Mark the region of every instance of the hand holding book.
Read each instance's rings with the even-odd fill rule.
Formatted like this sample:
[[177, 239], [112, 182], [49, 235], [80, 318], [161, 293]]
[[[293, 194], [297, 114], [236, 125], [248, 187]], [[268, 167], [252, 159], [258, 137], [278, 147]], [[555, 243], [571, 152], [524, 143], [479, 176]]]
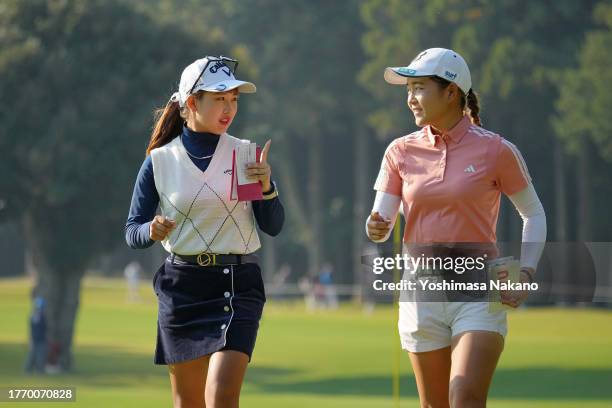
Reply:
[[239, 201], [252, 201], [264, 199], [264, 193], [271, 190], [271, 168], [268, 162], [268, 155], [270, 148], [271, 141], [268, 140], [263, 149], [259, 149], [255, 143], [250, 143], [246, 142], [237, 146], [233, 151], [231, 190], [230, 197]]
[[268, 162], [268, 154], [270, 149], [271, 141], [272, 140], [268, 140], [264, 146], [261, 152], [260, 156], [260, 160], [256, 162], [247, 163], [246, 172], [247, 177], [252, 181], [256, 180], [261, 182], [263, 193], [268, 192], [271, 188], [271, 168]]

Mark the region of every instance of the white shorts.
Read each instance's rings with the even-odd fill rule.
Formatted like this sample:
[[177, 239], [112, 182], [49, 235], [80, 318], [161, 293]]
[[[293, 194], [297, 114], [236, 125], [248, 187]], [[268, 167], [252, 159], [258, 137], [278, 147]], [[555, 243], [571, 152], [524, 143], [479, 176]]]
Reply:
[[424, 352], [444, 348], [451, 345], [451, 338], [460, 333], [473, 330], [480, 330], [500, 333], [504, 338], [507, 333], [507, 311], [489, 312], [489, 302], [399, 302], [399, 317], [398, 326], [402, 348], [411, 352]]

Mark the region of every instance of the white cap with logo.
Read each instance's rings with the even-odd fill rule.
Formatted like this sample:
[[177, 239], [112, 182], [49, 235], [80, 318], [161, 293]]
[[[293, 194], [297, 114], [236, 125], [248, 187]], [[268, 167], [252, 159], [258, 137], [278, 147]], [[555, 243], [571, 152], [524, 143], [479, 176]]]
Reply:
[[470, 72], [467, 64], [463, 58], [455, 51], [443, 48], [431, 48], [421, 52], [407, 67], [389, 67], [385, 69], [384, 78], [388, 83], [396, 85], [407, 85], [407, 77], [415, 77], [436, 76], [455, 83], [463, 92], [467, 94], [471, 88], [472, 84]]
[[256, 92], [256, 86], [252, 83], [235, 79], [235, 68], [231, 69], [228, 63], [234, 63], [237, 67], [237, 61], [222, 56], [218, 57], [209, 56], [196, 60], [185, 68], [182, 73], [179, 85], [179, 90], [173, 94], [170, 100], [178, 103], [183, 107], [189, 95], [197, 93], [198, 91], [219, 92], [226, 92], [238, 88], [241, 93], [252, 93]]

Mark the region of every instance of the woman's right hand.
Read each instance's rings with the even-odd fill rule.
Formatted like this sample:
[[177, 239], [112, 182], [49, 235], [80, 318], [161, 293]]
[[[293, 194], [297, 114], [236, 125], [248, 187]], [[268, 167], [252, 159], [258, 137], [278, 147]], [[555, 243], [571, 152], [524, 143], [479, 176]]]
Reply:
[[390, 229], [391, 224], [391, 220], [387, 220], [380, 215], [377, 211], [372, 212], [367, 223], [367, 233], [369, 238], [373, 241], [378, 241], [384, 238], [388, 233]]
[[156, 215], [152, 221], [150, 225], [150, 238], [155, 241], [163, 241], [176, 225], [176, 222], [164, 216]]

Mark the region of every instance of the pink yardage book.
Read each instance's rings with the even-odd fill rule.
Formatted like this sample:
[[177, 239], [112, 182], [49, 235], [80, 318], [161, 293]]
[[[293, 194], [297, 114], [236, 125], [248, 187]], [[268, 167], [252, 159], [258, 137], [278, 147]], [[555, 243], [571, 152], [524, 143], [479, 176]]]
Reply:
[[230, 200], [247, 201], [263, 200], [262, 186], [260, 181], [254, 181], [247, 180], [245, 173], [245, 167], [248, 162], [260, 162], [261, 149], [254, 143], [248, 144], [246, 143], [234, 148], [232, 156], [232, 177], [230, 189]]

